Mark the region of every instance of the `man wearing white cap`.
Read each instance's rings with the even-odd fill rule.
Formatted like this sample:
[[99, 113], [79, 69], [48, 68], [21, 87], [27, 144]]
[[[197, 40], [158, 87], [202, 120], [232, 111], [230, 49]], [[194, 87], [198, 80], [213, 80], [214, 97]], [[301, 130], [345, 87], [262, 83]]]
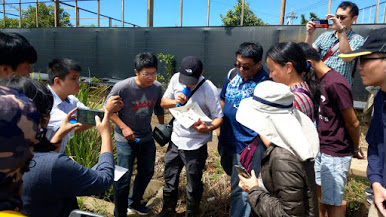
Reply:
[[[345, 58], [359, 57], [358, 69], [359, 69], [363, 84], [367, 86], [377, 86], [381, 87], [374, 99], [374, 114], [367, 133], [366, 140], [369, 144], [368, 151], [368, 161], [367, 174], [374, 192], [374, 203], [370, 208], [369, 212], [369, 216], [386, 216], [386, 188], [386, 160], [385, 144], [386, 138], [386, 97], [386, 28], [378, 29], [370, 33], [362, 47], [358, 50], [339, 56]], [[379, 211], [375, 210], [374, 204], [375, 204]]]

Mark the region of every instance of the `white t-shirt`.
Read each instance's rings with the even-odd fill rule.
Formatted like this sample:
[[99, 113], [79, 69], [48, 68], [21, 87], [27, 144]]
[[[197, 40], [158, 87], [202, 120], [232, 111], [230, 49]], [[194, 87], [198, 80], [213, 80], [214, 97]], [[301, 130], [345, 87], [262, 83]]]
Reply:
[[[54, 100], [53, 107], [50, 113], [50, 119], [47, 127], [47, 131], [46, 136], [49, 140], [54, 136], [56, 132], [60, 127], [64, 119], [70, 111], [77, 107], [87, 109], [87, 107], [82, 103], [74, 96], [70, 94], [63, 102], [60, 98], [52, 89], [49, 85], [48, 87], [53, 95]], [[74, 129], [68, 133], [62, 140], [61, 147], [59, 153], [64, 153], [64, 151], [69, 139], [72, 138], [75, 132], [75, 129]]]
[[[188, 101], [187, 104], [189, 104], [193, 102], [197, 102], [202, 111], [211, 119], [223, 117], [219, 94], [217, 89], [211, 81], [206, 80], [192, 96]], [[208, 142], [212, 140], [212, 134], [206, 134], [198, 133], [193, 127], [186, 128], [179, 124], [177, 120], [174, 120], [173, 125], [173, 132], [171, 137], [171, 141], [181, 150], [195, 150], [199, 148]], [[179, 82], [179, 77], [180, 73], [175, 73], [171, 79], [168, 87], [163, 97], [173, 99], [175, 99], [179, 93], [180, 94], [185, 87], [185, 85]], [[205, 77], [201, 76], [198, 83]]]

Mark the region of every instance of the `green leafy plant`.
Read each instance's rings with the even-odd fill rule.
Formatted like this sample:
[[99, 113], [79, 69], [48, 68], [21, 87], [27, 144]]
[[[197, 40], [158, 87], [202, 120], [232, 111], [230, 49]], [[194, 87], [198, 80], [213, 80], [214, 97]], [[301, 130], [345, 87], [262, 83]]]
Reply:
[[164, 65], [164, 66], [163, 70], [158, 70], [161, 72], [157, 74], [157, 81], [159, 81], [162, 85], [164, 90], [165, 90], [171, 78], [176, 71], [175, 69], [176, 67], [176, 63], [174, 55], [168, 54], [159, 53], [157, 56], [160, 63]]

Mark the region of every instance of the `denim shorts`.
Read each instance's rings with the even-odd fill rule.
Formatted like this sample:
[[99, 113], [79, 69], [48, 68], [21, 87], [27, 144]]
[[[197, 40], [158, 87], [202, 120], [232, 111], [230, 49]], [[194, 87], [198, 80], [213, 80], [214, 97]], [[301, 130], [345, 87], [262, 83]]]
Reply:
[[349, 172], [352, 156], [336, 157], [332, 156], [319, 152], [315, 160], [315, 179], [317, 185], [321, 186], [321, 199], [323, 204], [338, 206], [342, 205], [343, 196], [344, 192], [344, 188], [347, 181], [347, 176]]

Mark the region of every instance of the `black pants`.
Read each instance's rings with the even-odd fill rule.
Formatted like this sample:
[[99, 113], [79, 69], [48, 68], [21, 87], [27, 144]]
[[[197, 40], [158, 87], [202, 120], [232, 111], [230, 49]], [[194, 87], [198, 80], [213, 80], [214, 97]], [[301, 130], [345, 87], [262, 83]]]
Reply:
[[202, 177], [203, 171], [207, 157], [207, 146], [206, 144], [196, 150], [178, 150], [177, 146], [174, 143], [170, 142], [166, 153], [164, 157], [165, 168], [163, 176], [165, 181], [165, 183], [163, 191], [168, 194], [173, 195], [177, 195], [179, 182], [179, 178], [181, 171], [184, 165], [186, 167], [187, 187], [186, 186], [187, 194], [187, 201], [193, 201], [198, 202], [201, 200], [203, 189]]

